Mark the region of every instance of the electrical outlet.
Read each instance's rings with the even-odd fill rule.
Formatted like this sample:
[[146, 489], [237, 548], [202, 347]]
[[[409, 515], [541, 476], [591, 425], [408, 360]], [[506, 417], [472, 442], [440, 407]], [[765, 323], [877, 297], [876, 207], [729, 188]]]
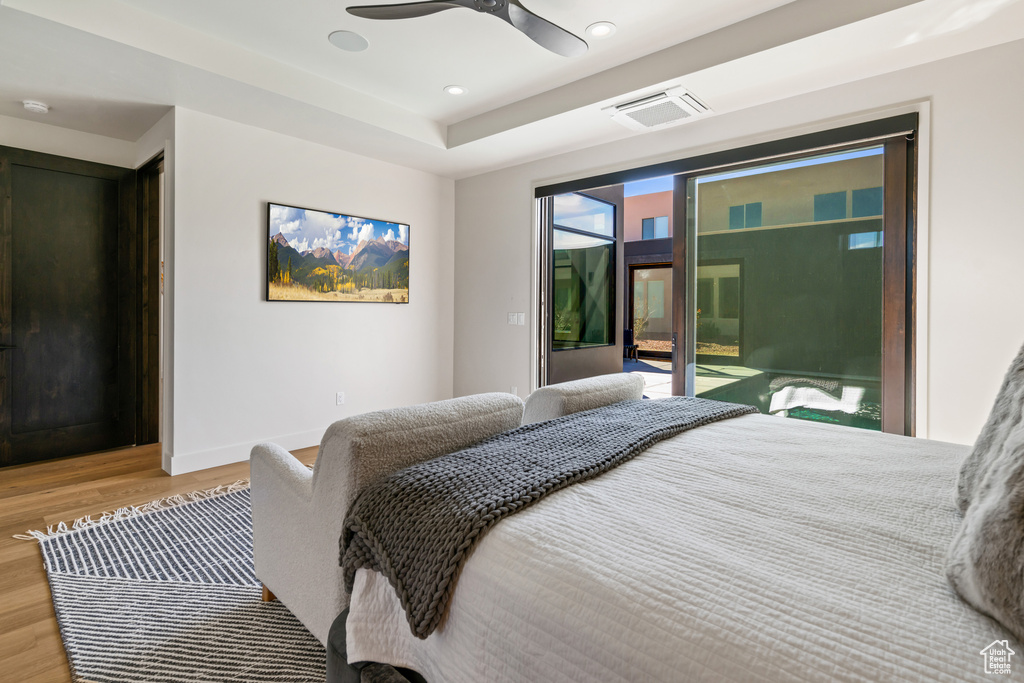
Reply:
[[510, 388], [510, 393], [511, 393], [518, 396], [518, 390], [517, 386], [513, 385]]
[[517, 318], [516, 313], [512, 312], [507, 312], [507, 325], [517, 325]]
[[345, 404], [345, 392], [337, 392], [336, 397], [336, 405], [340, 406]]

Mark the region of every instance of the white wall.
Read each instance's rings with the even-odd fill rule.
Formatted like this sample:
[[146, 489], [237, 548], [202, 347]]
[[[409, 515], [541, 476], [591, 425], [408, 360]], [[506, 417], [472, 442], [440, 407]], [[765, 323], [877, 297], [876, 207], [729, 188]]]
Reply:
[[[166, 466], [174, 474], [245, 459], [253, 443], [271, 439], [290, 449], [317, 444], [328, 424], [345, 416], [376, 409], [452, 397], [454, 183], [446, 179], [187, 110], [177, 108], [175, 118], [175, 163], [173, 263], [167, 264], [173, 311], [173, 373], [166, 377], [173, 386], [173, 455]], [[390, 220], [410, 224], [410, 303], [406, 305], [265, 301], [266, 202], [270, 201]], [[337, 391], [346, 392], [346, 405], [334, 405]]]
[[4, 116], [0, 116], [0, 145], [128, 168], [132, 168], [136, 150], [135, 143], [46, 124], [43, 116], [37, 121]]
[[1024, 250], [1024, 227], [1020, 222], [1019, 198], [1024, 182], [1024, 128], [1020, 124], [1024, 92], [1019, 86], [1019, 65], [1024, 63], [1024, 40], [726, 115], [714, 116], [677, 127], [458, 181], [455, 194], [455, 349], [454, 390], [457, 395], [535, 385], [535, 323], [521, 328], [506, 325], [506, 311], [531, 311], [535, 320], [534, 188], [549, 183], [736, 147], [913, 111], [922, 112], [919, 226], [918, 435], [970, 444], [985, 419], [1006, 368], [1024, 339], [1024, 317], [1015, 298], [1024, 288], [1024, 269], [1017, 263]]

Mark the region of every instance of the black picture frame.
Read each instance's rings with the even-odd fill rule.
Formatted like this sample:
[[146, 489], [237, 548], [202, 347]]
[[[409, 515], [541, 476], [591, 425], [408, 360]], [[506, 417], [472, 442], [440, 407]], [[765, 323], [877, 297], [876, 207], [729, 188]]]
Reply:
[[265, 291], [267, 301], [306, 301], [372, 303], [408, 303], [410, 291], [410, 228], [408, 224], [267, 201]]

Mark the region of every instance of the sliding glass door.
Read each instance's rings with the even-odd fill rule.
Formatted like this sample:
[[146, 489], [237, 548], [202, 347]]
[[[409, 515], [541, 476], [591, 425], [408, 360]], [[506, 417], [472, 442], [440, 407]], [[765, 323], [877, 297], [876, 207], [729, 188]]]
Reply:
[[[670, 378], [671, 393], [749, 404], [773, 416], [914, 435], [914, 204], [916, 115], [912, 114], [539, 188], [545, 282], [542, 293], [541, 383], [615, 371], [661, 373]], [[624, 364], [619, 334], [631, 340], [630, 357]], [[614, 214], [615, 232], [599, 229], [593, 221], [609, 224]], [[667, 381], [658, 394], [669, 394]]]
[[676, 187], [685, 187], [686, 246], [677, 268], [686, 274], [686, 285], [678, 290], [685, 316], [685, 362], [675, 365], [685, 394], [756, 406], [762, 413], [804, 420], [903, 433], [906, 428], [906, 191], [905, 140], [881, 142], [678, 177]]

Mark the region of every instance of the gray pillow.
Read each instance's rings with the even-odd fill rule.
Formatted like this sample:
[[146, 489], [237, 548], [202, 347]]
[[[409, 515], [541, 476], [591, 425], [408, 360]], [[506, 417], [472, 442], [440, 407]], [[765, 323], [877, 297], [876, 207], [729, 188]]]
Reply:
[[948, 579], [958, 594], [973, 607], [997, 620], [1024, 643], [1024, 347], [1010, 367], [988, 420], [974, 448], [963, 464], [958, 483], [958, 506], [965, 511], [963, 522], [949, 550], [947, 568]]
[[1020, 419], [1023, 408], [1019, 403], [1016, 407], [1016, 428], [1006, 434], [997, 457], [985, 473], [949, 551], [947, 575], [956, 592], [976, 609], [996, 619], [1024, 643], [1024, 427]]
[[1024, 403], [1024, 345], [1020, 351], [1008, 370], [991, 412], [972, 450], [962, 464], [957, 485], [957, 505], [961, 512], [966, 512], [972, 501], [978, 488], [992, 464], [1000, 455], [1008, 435], [1021, 425], [1021, 407]]

